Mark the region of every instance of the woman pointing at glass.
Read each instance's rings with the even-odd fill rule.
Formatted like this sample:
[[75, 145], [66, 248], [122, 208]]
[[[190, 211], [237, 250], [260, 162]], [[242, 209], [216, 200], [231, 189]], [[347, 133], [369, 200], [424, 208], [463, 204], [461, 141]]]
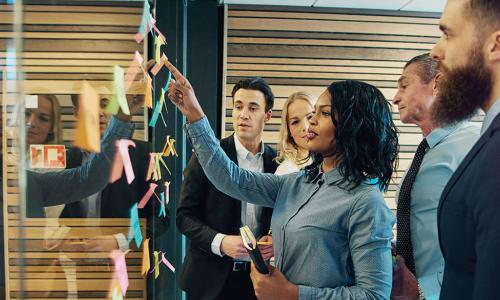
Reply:
[[211, 182], [221, 191], [239, 200], [274, 208], [271, 227], [273, 234], [276, 268], [268, 267], [273, 271], [271, 276], [262, 275], [253, 267], [251, 275], [257, 297], [261, 299], [389, 299], [391, 287], [392, 273], [390, 246], [394, 216], [385, 203], [380, 189], [386, 189], [392, 175], [398, 148], [396, 130], [392, 120], [390, 106], [379, 90], [368, 84], [356, 81], [333, 82], [318, 99], [308, 131], [308, 149], [313, 155], [313, 163], [300, 172], [282, 176], [246, 171], [230, 161], [220, 147], [189, 82], [174, 66], [167, 62], [167, 66], [175, 79], [170, 82], [168, 92], [169, 98], [187, 118], [186, 130], [200, 163]]

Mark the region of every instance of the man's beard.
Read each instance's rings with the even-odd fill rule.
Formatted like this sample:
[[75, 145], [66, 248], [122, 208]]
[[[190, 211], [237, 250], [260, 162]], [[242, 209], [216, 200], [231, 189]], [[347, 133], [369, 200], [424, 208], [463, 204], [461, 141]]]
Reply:
[[453, 125], [463, 120], [469, 119], [477, 113], [478, 109], [484, 105], [489, 99], [491, 95], [493, 86], [493, 76], [491, 71], [485, 64], [484, 57], [478, 48], [471, 52], [469, 61], [465, 66], [449, 69], [440, 63], [439, 68], [443, 75], [438, 82], [438, 96], [432, 107], [432, 120], [439, 126]]

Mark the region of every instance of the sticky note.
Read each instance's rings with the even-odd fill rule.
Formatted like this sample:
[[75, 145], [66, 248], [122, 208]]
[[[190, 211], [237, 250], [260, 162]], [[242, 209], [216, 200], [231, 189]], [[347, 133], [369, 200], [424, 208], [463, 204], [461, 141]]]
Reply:
[[[124, 71], [119, 65], [114, 65], [114, 89], [112, 98], [110, 102], [118, 103], [119, 106], [124, 114], [130, 115], [130, 113], [126, 97], [126, 91], [124, 81]], [[115, 114], [119, 111], [116, 110]]]
[[110, 181], [112, 183], [121, 178], [123, 169], [125, 169], [125, 173], [127, 178], [128, 185], [135, 179], [135, 177], [128, 150], [128, 146], [134, 147], [136, 146], [134, 142], [130, 140], [125, 139], [121, 139], [116, 142], [117, 148], [117, 152], [115, 155]]
[[150, 268], [149, 246], [149, 241], [150, 239], [149, 238], [145, 240], [143, 244], [143, 250], [142, 263], [141, 272], [143, 276], [146, 275]]
[[161, 94], [159, 101], [157, 101], [149, 124], [150, 127], [155, 127], [157, 121], [162, 109], [163, 103], [165, 100], [164, 95], [165, 91], [163, 88]]
[[155, 263], [154, 271], [154, 275], [155, 279], [157, 279], [159, 275], [159, 255], [158, 251], [155, 251], [153, 252], [154, 256], [154, 265]]
[[134, 59], [139, 63], [137, 64], [142, 65], [144, 61], [144, 60], [142, 56], [139, 52], [139, 51], [136, 50], [134, 54]]
[[164, 45], [165, 45], [165, 39], [158, 35], [154, 37], [155, 53], [155, 59], [157, 63], [161, 61], [160, 57], [161, 55], [161, 46]]
[[161, 197], [160, 204], [161, 202], [161, 207], [159, 213], [159, 217], [164, 216], [162, 217], [166, 217], [166, 212], [165, 201], [165, 197], [163, 191], [160, 195]]
[[164, 144], [163, 151], [163, 156], [167, 156], [173, 155], [178, 156], [178, 154], [175, 149], [174, 145], [175, 143], [175, 139], [174, 139], [169, 136], [167, 136], [165, 146]]
[[79, 104], [76, 134], [74, 145], [90, 152], [100, 152], [100, 139], [99, 116], [99, 107], [100, 103], [98, 94], [87, 81], [84, 81], [82, 85], [82, 91], [78, 100]]
[[[126, 70], [125, 72], [124, 79], [124, 87], [125, 91], [128, 91], [132, 85], [133, 82], [135, 81], [138, 74], [143, 71], [141, 65], [134, 58]], [[128, 108], [128, 103], [127, 106]]]
[[155, 190], [158, 185], [154, 183], [150, 183], [150, 187], [149, 189], [144, 196], [143, 196], [138, 205], [138, 208], [144, 208], [147, 203], [151, 197], [154, 193]]
[[153, 104], [152, 99], [152, 80], [148, 73], [145, 74], [146, 81], [145, 100], [145, 105], [150, 108], [152, 108]]
[[166, 182], [164, 183], [165, 187], [166, 202], [167, 206], [169, 202], [169, 188], [170, 182]]
[[173, 265], [166, 259], [165, 254], [166, 253], [162, 253], [161, 257], [162, 261], [171, 271], [175, 273], [175, 269]]
[[38, 108], [38, 95], [25, 95], [25, 108], [31, 109], [35, 109]]
[[114, 263], [114, 267], [115, 275], [119, 282], [123, 296], [125, 296], [129, 285], [127, 269], [126, 265], [125, 256], [129, 251], [129, 249], [125, 252], [116, 249], [111, 251], [110, 257], [111, 257]]
[[138, 213], [138, 205], [136, 202], [132, 207], [130, 211], [130, 226], [128, 236], [128, 242], [130, 243], [132, 239], [135, 239], [135, 241], [137, 248], [140, 248], [142, 241], [142, 235]]

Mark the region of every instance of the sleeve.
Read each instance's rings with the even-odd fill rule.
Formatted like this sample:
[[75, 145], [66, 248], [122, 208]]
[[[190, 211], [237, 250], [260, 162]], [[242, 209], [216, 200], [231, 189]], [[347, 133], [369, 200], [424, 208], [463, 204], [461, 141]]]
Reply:
[[204, 214], [207, 192], [209, 189], [209, 183], [195, 155], [192, 155], [187, 167], [184, 171], [184, 179], [181, 186], [179, 205], [176, 214], [176, 225], [180, 232], [188, 237], [193, 245], [208, 253], [212, 253], [211, 249], [211, 245], [218, 232], [209, 226], [204, 221]]
[[351, 286], [342, 286], [335, 288], [318, 288], [299, 285], [299, 300], [325, 299], [364, 300], [376, 300], [389, 299], [392, 285], [392, 263], [390, 243], [392, 236], [392, 227], [395, 221], [393, 214], [386, 205], [380, 193], [370, 192], [353, 203], [348, 222], [349, 231], [348, 235], [350, 251], [352, 257], [356, 284]]
[[132, 136], [133, 130], [133, 124], [121, 121], [113, 117], [101, 141], [101, 152], [92, 154], [89, 160], [83, 165], [77, 168], [63, 170], [58, 172], [38, 173], [28, 171], [34, 180], [38, 181], [38, 185], [40, 186], [44, 202], [43, 206], [50, 206], [74, 202], [91, 195], [101, 190], [107, 185], [116, 148], [115, 141], [124, 138], [128, 139]]
[[500, 226], [500, 203], [499, 199], [500, 189], [500, 176], [498, 176], [498, 170], [500, 170], [500, 142], [496, 142], [496, 145], [487, 145], [489, 153], [483, 154], [483, 162], [481, 166], [475, 169], [480, 171], [483, 176], [477, 176], [477, 180], [470, 186], [476, 190], [473, 209], [475, 228], [475, 248], [476, 258], [473, 295], [473, 300], [492, 299], [500, 299], [500, 290], [498, 287], [498, 272], [500, 268]]
[[210, 126], [206, 117], [200, 120], [186, 125], [187, 134], [192, 144], [200, 164], [207, 177], [214, 186], [222, 192], [236, 199], [246, 202], [268, 207], [273, 207], [280, 189], [283, 183], [283, 178], [273, 174], [248, 171], [238, 167], [235, 163], [231, 161], [221, 147], [219, 141], [215, 136]]

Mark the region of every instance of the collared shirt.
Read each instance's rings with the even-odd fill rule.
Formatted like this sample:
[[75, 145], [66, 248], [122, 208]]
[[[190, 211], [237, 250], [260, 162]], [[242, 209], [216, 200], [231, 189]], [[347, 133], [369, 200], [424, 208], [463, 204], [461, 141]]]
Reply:
[[[416, 272], [416, 276], [427, 300], [439, 299], [444, 265], [444, 260], [439, 246], [437, 220], [437, 211], [441, 194], [453, 173], [479, 137], [479, 126], [468, 122], [463, 122], [453, 126], [435, 129], [426, 137], [429, 147], [424, 157], [411, 191], [411, 202], [410, 225]], [[399, 187], [396, 198], [397, 200], [399, 195]]]
[[273, 174], [247, 171], [239, 167], [226, 156], [205, 117], [200, 120], [186, 125], [186, 130], [206, 175], [216, 188], [233, 198], [263, 206], [274, 207], [272, 221], [273, 241], [277, 268], [283, 272], [285, 277], [299, 287], [299, 299], [342, 299], [346, 300], [363, 299], [389, 299], [392, 282], [392, 262], [390, 244], [395, 219], [377, 186], [364, 183], [352, 190], [342, 188], [338, 183], [342, 177], [336, 168], [325, 173], [321, 173], [313, 179], [308, 178], [304, 171], [281, 176]]
[[[261, 142], [261, 151], [254, 155], [247, 149], [243, 146], [236, 135], [233, 135], [237, 157], [238, 165], [244, 169], [257, 172], [264, 172], [264, 166], [263, 155], [264, 151], [264, 144]], [[256, 237], [258, 232], [260, 232], [260, 224], [258, 221], [262, 212], [262, 208], [252, 204], [243, 202], [241, 205], [241, 224], [249, 226], [249, 227]], [[221, 256], [223, 256], [220, 250], [220, 247], [222, 240], [226, 235], [218, 232], [211, 244], [211, 249], [214, 254]]]
[[491, 124], [495, 118], [500, 112], [500, 98], [496, 100], [496, 101], [490, 108], [486, 114], [484, 118], [481, 130], [481, 135], [486, 131]]

